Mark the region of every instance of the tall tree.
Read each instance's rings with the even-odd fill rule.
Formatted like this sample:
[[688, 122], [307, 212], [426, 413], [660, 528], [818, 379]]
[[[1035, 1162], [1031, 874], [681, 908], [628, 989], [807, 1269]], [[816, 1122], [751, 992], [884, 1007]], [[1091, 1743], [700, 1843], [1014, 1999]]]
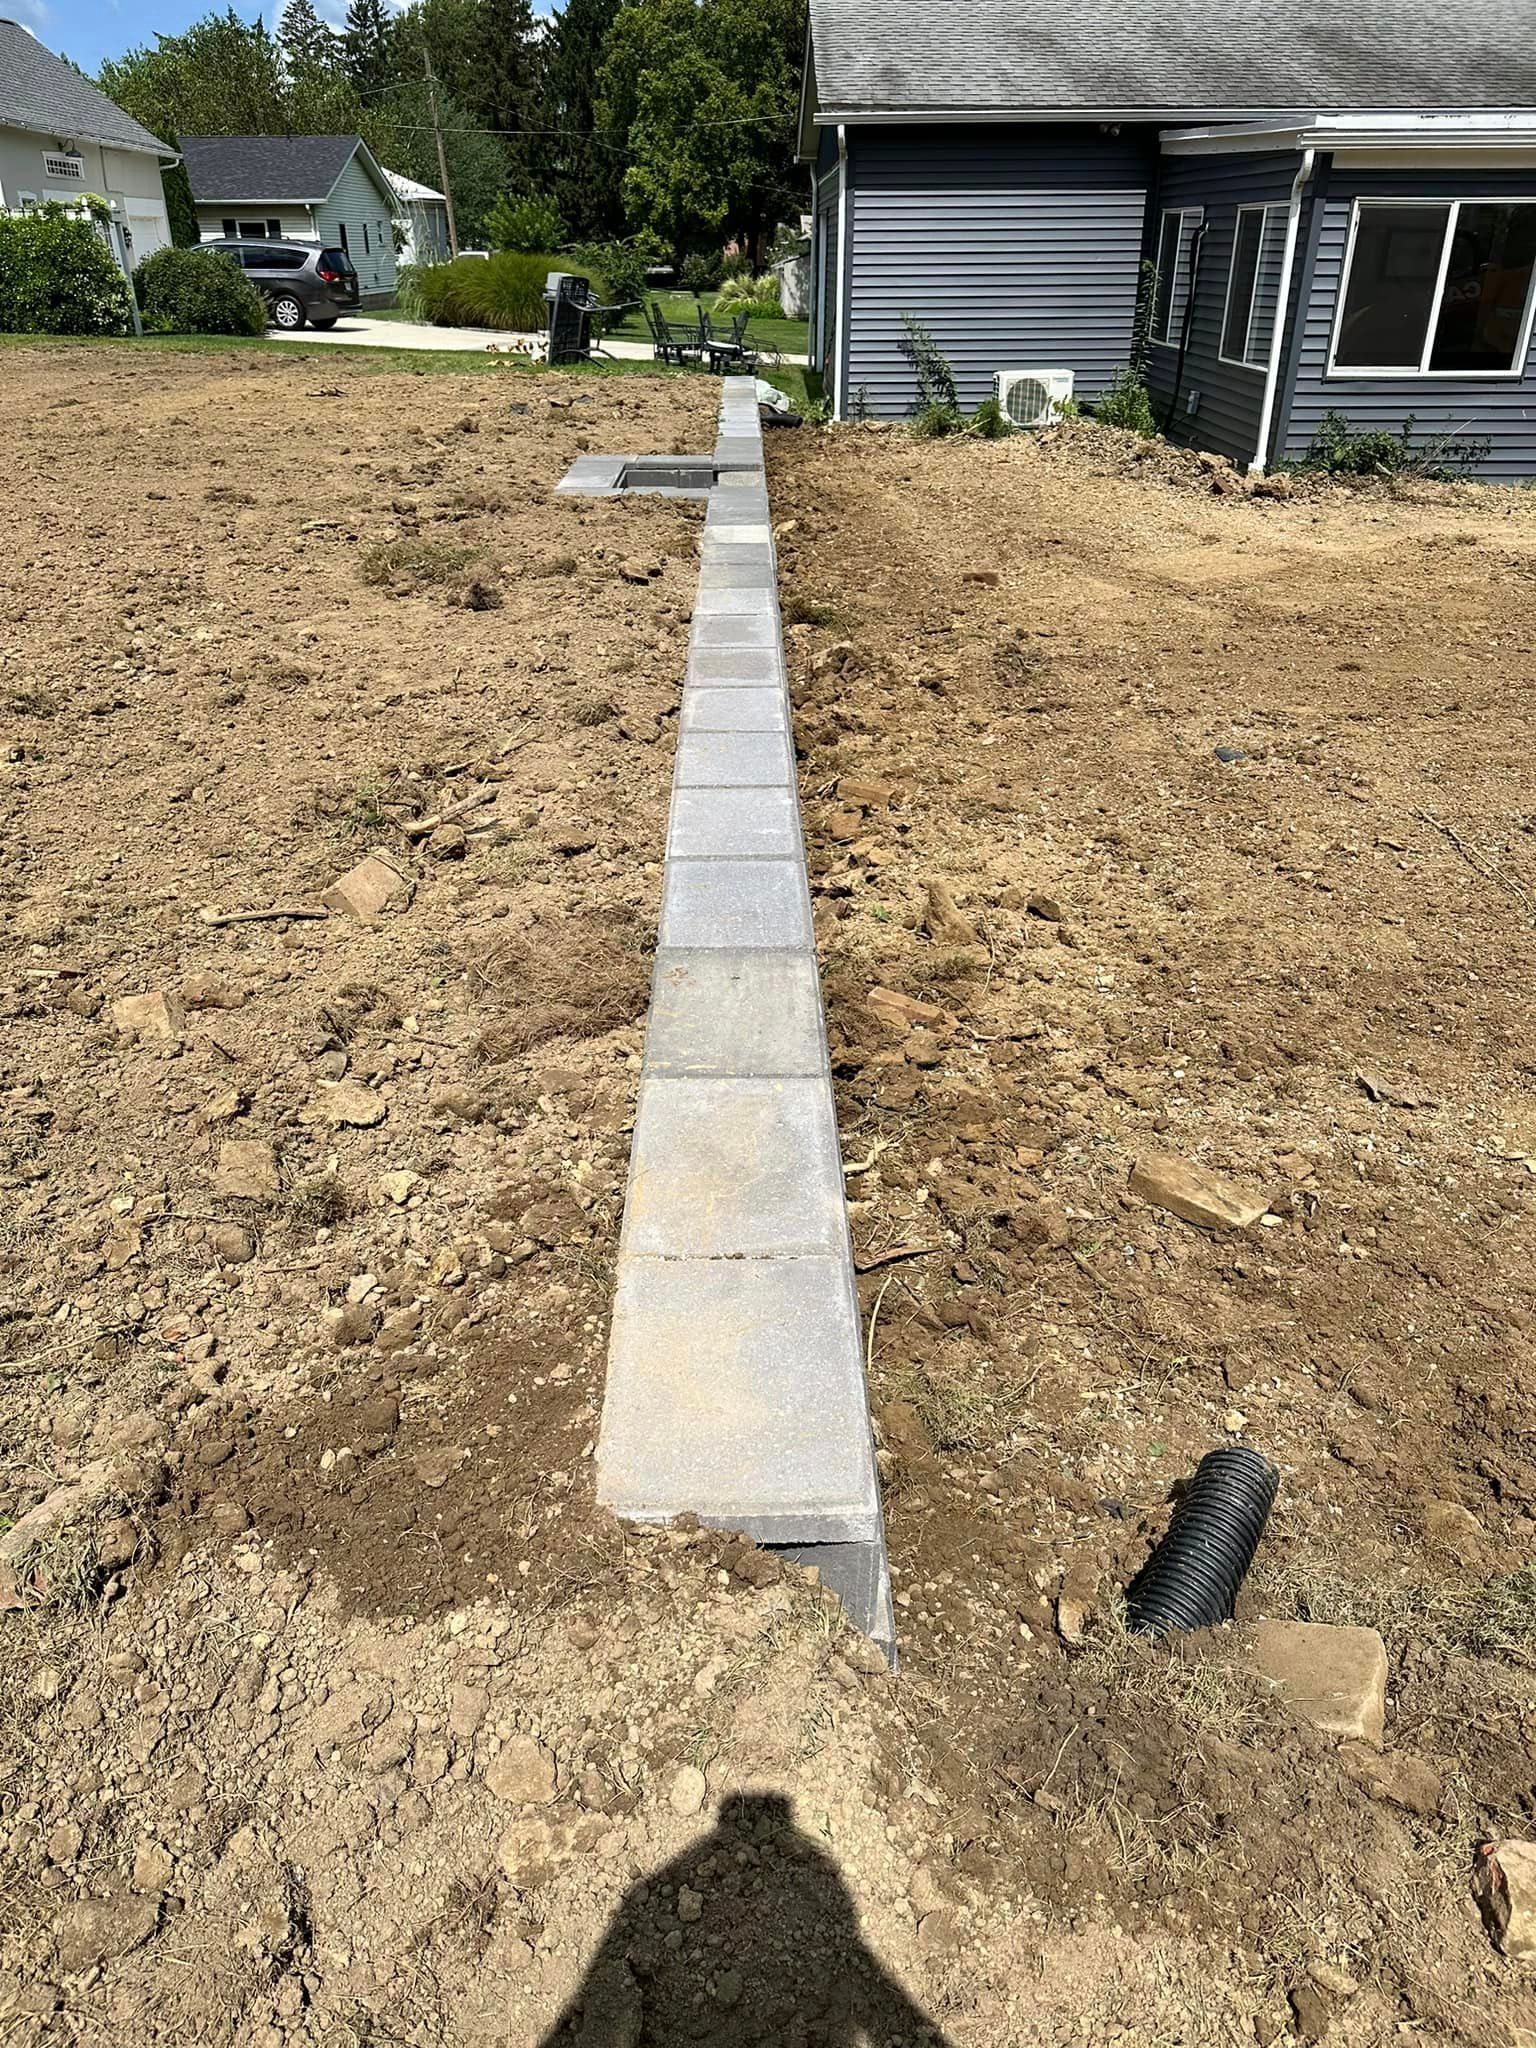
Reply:
[[530, 0], [478, 0], [474, 15], [470, 58], [474, 72], [473, 90], [465, 96], [487, 127], [500, 136], [515, 174], [527, 181], [538, 176], [543, 164], [543, 42], [537, 34]]
[[280, 51], [259, 16], [247, 24], [230, 8], [224, 14], [211, 13], [177, 36], [158, 36], [154, 48], [140, 47], [104, 64], [97, 82], [103, 92], [155, 134], [169, 142], [181, 135], [292, 133], [290, 101]]
[[353, 88], [365, 100], [383, 92], [396, 82], [396, 22], [386, 0], [350, 0], [346, 15], [343, 36], [347, 72]]
[[691, 245], [721, 241], [729, 230], [754, 248], [790, 205], [799, 0], [630, 0], [618, 13], [606, 42], [598, 97], [601, 121], [615, 138], [622, 135], [630, 161], [623, 180], [624, 204], [632, 225], [653, 229], [679, 253]]
[[607, 39], [623, 0], [570, 0], [551, 23], [546, 55], [544, 100], [547, 126], [558, 132], [547, 143], [548, 181], [567, 223], [578, 237], [604, 237], [619, 234], [623, 226], [622, 176], [624, 165], [623, 141], [599, 130], [597, 90]]

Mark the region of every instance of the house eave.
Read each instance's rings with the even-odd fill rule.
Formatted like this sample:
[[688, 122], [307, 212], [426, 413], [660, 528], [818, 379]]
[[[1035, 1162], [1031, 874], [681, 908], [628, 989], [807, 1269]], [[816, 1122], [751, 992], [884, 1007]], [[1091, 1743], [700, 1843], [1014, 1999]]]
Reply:
[[0, 116], [0, 128], [8, 132], [63, 141], [88, 143], [96, 147], [155, 157], [168, 165], [181, 161], [174, 150], [152, 138], [145, 142], [131, 141], [123, 138], [98, 134], [76, 127], [39, 126]]
[[1169, 156], [1231, 153], [1264, 150], [1299, 151], [1309, 148], [1337, 153], [1359, 150], [1411, 153], [1433, 157], [1448, 152], [1536, 148], [1536, 109], [1459, 111], [1314, 113], [1277, 122], [1191, 126], [1163, 131], [1159, 148]]
[[1270, 108], [1239, 109], [1101, 106], [1015, 106], [975, 107], [896, 105], [885, 107], [819, 107], [811, 118], [815, 128], [892, 124], [949, 125], [1087, 124], [1120, 125], [1202, 124], [1224, 122], [1258, 125], [1298, 119], [1295, 111]]

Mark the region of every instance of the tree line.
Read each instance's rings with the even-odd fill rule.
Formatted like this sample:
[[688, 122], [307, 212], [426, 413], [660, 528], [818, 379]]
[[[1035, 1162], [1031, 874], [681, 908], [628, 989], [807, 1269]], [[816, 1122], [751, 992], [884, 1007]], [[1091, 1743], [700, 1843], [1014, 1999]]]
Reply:
[[[343, 31], [326, 25], [311, 0], [285, 0], [274, 30], [229, 8], [104, 64], [96, 82], [108, 96], [167, 144], [184, 135], [359, 133], [387, 169], [440, 188], [438, 131], [462, 243], [483, 240], [498, 204], [532, 202], [558, 215], [565, 237], [588, 242], [639, 236], [674, 261], [732, 240], [757, 255], [776, 226], [804, 210], [804, 177], [793, 162], [805, 0], [570, 0], [550, 19], [535, 18], [530, 0], [412, 0], [398, 13], [384, 0], [351, 0]], [[197, 238], [184, 174], [166, 181], [178, 239]]]

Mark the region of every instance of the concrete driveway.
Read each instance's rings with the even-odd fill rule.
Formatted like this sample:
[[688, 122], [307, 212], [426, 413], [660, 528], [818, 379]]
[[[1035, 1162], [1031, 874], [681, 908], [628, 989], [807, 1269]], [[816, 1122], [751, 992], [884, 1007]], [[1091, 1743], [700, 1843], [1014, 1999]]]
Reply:
[[[538, 338], [526, 333], [476, 328], [458, 328], [380, 318], [363, 314], [342, 317], [334, 329], [322, 333], [309, 326], [293, 332], [268, 331], [270, 339], [313, 344], [476, 353], [498, 344], [505, 346]], [[611, 338], [601, 346], [613, 358], [642, 361], [655, 360], [651, 343]], [[786, 355], [779, 359], [785, 365], [804, 365], [805, 356]]]

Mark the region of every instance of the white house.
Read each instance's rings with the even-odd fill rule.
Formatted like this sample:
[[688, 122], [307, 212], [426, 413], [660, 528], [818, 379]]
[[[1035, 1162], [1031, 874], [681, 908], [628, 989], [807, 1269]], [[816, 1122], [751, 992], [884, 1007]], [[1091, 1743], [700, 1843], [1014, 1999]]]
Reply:
[[172, 241], [160, 172], [162, 163], [175, 163], [176, 153], [133, 120], [63, 60], [55, 56], [14, 20], [0, 18], [0, 211], [17, 212], [48, 201], [76, 204], [85, 194], [96, 193], [111, 202], [135, 263]]
[[451, 254], [446, 197], [441, 192], [386, 169], [385, 174], [396, 200], [395, 217], [403, 232], [399, 247], [399, 260], [405, 264], [430, 264], [448, 260]]
[[202, 238], [295, 239], [345, 248], [356, 270], [365, 304], [391, 298], [396, 283], [395, 196], [384, 171], [360, 137], [355, 135], [179, 137]]

